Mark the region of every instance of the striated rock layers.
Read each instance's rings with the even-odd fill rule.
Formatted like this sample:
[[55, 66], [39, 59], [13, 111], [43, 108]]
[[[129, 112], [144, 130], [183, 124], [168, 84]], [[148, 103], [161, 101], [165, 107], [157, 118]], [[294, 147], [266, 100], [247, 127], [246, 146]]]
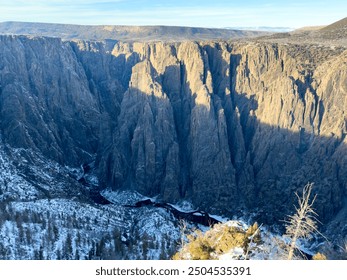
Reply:
[[341, 209], [347, 189], [347, 51], [342, 48], [321, 47], [314, 45], [275, 44], [267, 42], [238, 42], [125, 43], [74, 41], [63, 41], [59, 39], [18, 36], [0, 36], [0, 126], [3, 143], [13, 146], [38, 150], [48, 158], [65, 165], [75, 166], [95, 160], [101, 189], [108, 187], [115, 189], [130, 188], [150, 196], [160, 195], [163, 200], [173, 202], [183, 198], [192, 200], [199, 209], [233, 214], [238, 209], [257, 211], [265, 221], [276, 222], [293, 209], [294, 192], [301, 189], [308, 182], [314, 182], [318, 197], [315, 205], [322, 221], [330, 220]]

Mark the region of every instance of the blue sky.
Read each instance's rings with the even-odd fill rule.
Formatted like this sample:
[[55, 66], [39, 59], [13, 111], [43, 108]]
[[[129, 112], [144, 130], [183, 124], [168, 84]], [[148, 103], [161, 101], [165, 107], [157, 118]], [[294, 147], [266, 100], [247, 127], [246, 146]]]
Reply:
[[178, 0], [174, 1], [146, 0], [103, 0], [99, 1], [91, 0], [52, 0], [0, 0], [0, 22], [9, 21], [49, 22], [58, 23], [85, 24], [97, 25], [101, 24], [110, 25], [171, 25], [205, 27], [240, 27], [244, 26], [251, 27], [261, 26], [282, 27], [291, 27], [295, 28], [312, 25], [325, 25], [331, 23], [347, 16], [347, 0], [314, 1], [308, 0], [275, 1], [259, 0], [244, 1], [234, 0]]

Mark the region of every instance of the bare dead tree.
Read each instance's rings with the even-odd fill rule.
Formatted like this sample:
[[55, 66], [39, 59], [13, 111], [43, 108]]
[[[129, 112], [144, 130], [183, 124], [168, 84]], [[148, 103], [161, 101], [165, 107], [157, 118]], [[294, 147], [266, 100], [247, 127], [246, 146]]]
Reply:
[[180, 219], [179, 222], [179, 227], [181, 239], [180, 242], [181, 244], [180, 245], [182, 249], [185, 245], [185, 241], [187, 233], [187, 226], [188, 226], [186, 221], [182, 219]]
[[259, 233], [262, 226], [262, 223], [249, 238], [248, 236], [249, 242], [249, 246], [248, 244], [247, 249], [245, 255], [245, 259], [247, 260], [249, 256], [250, 249], [253, 249], [252, 244], [255, 248], [256, 246], [253, 245], [253, 241], [254, 239]]
[[317, 218], [318, 214], [314, 211], [313, 206], [316, 198], [316, 194], [310, 202], [311, 191], [312, 192], [313, 183], [308, 183], [304, 188], [301, 196], [297, 193], [295, 193], [298, 199], [299, 207], [295, 206], [296, 212], [292, 215], [290, 215], [288, 221], [286, 221], [286, 235], [291, 238], [291, 242], [289, 246], [288, 254], [287, 259], [290, 260], [294, 257], [294, 251], [296, 247], [297, 240], [300, 238], [307, 238], [311, 237], [312, 233], [318, 232], [317, 224], [318, 220]]

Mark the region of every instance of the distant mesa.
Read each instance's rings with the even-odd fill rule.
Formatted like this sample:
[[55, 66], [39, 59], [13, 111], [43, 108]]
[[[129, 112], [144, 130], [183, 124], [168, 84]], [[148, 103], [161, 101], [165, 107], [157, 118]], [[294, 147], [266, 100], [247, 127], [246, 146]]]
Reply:
[[321, 29], [321, 32], [332, 32], [344, 30], [346, 31], [347, 29], [347, 17], [325, 27]]
[[327, 26], [323, 25], [321, 26], [305, 26], [294, 30], [293, 32], [311, 31], [316, 31], [321, 29]]
[[265, 36], [261, 39], [273, 42], [281, 43], [306, 44], [314, 44], [334, 46], [347, 46], [347, 17], [336, 22], [326, 26], [309, 26], [300, 28], [290, 32], [275, 33], [269, 36]]
[[93, 25], [89, 26], [85, 25], [56, 24], [50, 23], [9, 22], [4, 22], [0, 24], [0, 34], [27, 35], [54, 37], [71, 40], [74, 39], [93, 40], [98, 41], [108, 39], [122, 41], [158, 41], [162, 40], [167, 41], [204, 40], [226, 40], [238, 38], [250, 38], [259, 36], [270, 35], [270, 32], [258, 31], [224, 29], [212, 28], [183, 27], [175, 26], [123, 26], [101, 25]]
[[262, 26], [251, 26], [247, 27], [228, 27], [225, 29], [240, 30], [257, 31], [269, 32], [273, 33], [282, 32], [290, 32], [295, 30], [295, 28], [289, 27], [280, 27]]
[[296, 29], [289, 27], [270, 27], [266, 26], [250, 27], [201, 28], [197, 27], [169, 26], [136, 26], [114, 25], [78, 25], [66, 24], [44, 23], [22, 22], [4, 22], [0, 23], [0, 34], [13, 35], [25, 35], [61, 38], [65, 40], [73, 40], [77, 39], [95, 41], [112, 40], [128, 42], [141, 41], [166, 41], [170, 42], [191, 41], [225, 40], [236, 39], [248, 39], [257, 38], [281, 40], [288, 40], [292, 42], [307, 43], [322, 43], [326, 44], [325, 40], [333, 40], [334, 43], [341, 42], [345, 45], [347, 38], [347, 17], [327, 26], [309, 26]]
[[323, 38], [330, 39], [347, 39], [347, 17], [343, 19], [325, 27], [319, 30], [319, 32], [322, 36]]

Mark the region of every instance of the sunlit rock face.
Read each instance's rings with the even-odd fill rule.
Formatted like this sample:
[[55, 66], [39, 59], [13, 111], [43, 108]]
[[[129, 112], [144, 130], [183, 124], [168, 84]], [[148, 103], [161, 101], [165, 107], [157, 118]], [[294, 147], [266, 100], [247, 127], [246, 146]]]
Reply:
[[98, 188], [131, 189], [149, 196], [158, 196], [169, 203], [188, 198], [200, 209], [232, 214], [241, 209], [259, 213], [261, 218], [268, 222], [277, 222], [293, 209], [293, 204], [296, 200], [294, 192], [313, 181], [317, 195], [316, 208], [322, 220], [332, 219], [342, 206], [347, 187], [347, 66], [347, 51], [341, 48], [287, 44], [232, 42], [131, 43], [111, 42], [65, 41], [58, 39], [18, 36], [0, 36], [0, 127], [3, 144], [40, 151], [44, 156], [63, 165], [76, 166], [94, 161], [100, 184]]

